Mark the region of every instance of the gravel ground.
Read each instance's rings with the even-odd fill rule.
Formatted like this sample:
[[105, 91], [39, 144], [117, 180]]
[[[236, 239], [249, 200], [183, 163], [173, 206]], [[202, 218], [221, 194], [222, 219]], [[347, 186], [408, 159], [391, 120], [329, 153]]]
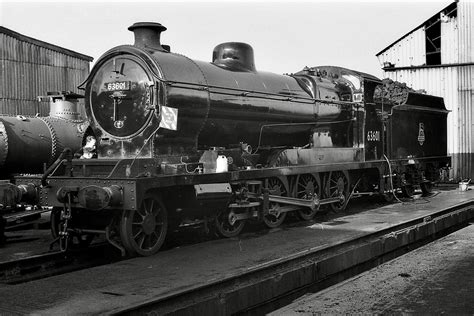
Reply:
[[387, 314], [474, 315], [474, 224], [434, 242], [332, 287], [315, 294], [308, 295], [281, 309], [276, 311], [270, 315], [369, 314]]

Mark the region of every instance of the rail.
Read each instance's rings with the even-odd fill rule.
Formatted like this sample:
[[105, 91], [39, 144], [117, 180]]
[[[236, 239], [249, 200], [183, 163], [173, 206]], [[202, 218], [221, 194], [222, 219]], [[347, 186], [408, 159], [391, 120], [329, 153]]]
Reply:
[[121, 259], [113, 254], [110, 250], [110, 246], [104, 243], [95, 245], [85, 249], [72, 251], [67, 253], [61, 252], [51, 252], [15, 260], [0, 262], [0, 284], [17, 284], [27, 282], [61, 274], [67, 273], [100, 265], [108, 264]]

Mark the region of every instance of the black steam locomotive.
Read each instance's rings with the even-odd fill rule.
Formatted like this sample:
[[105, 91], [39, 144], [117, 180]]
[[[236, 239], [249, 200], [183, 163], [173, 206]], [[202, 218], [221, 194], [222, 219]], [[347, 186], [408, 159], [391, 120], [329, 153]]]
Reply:
[[68, 150], [41, 176], [16, 177], [16, 186], [1, 187], [0, 196], [11, 203], [29, 203], [52, 206], [52, 230], [64, 250], [70, 244], [87, 245], [99, 232], [124, 253], [147, 256], [156, 253], [162, 245], [168, 230], [186, 222], [198, 220], [214, 224], [220, 234], [227, 237], [236, 236], [248, 221], [262, 221], [269, 227], [279, 226], [289, 212], [295, 212], [303, 219], [311, 219], [323, 204], [338, 211], [344, 209], [352, 195], [380, 194], [390, 199], [397, 190], [411, 196], [417, 187], [429, 194], [441, 168], [450, 162], [446, 149], [446, 111], [442, 98], [409, 92], [397, 101], [389, 97], [376, 97], [376, 89], [383, 89], [380, 79], [370, 75], [338, 67], [308, 67], [294, 74], [280, 75], [256, 71], [252, 49], [248, 44], [231, 42], [218, 45], [214, 50], [212, 63], [193, 60], [175, 53], [160, 43], [160, 33], [167, 29], [159, 23], [136, 23], [128, 28], [135, 33], [135, 44], [113, 47], [98, 60], [84, 84], [86, 109], [95, 137], [89, 137], [85, 159], [75, 159]]

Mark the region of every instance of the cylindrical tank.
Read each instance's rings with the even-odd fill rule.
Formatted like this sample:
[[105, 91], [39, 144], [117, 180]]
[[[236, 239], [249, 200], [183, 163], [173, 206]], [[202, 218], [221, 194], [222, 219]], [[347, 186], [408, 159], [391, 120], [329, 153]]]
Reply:
[[6, 116], [0, 116], [0, 171], [3, 176], [10, 175], [14, 173], [39, 173], [43, 172], [45, 166], [48, 166], [56, 160], [64, 148], [69, 147], [74, 152], [81, 150], [84, 134], [89, 124], [81, 119], [77, 110], [77, 96], [71, 97], [71, 94], [61, 94], [59, 95], [49, 95], [51, 106], [50, 116], [46, 117]]
[[[135, 46], [119, 46], [108, 51], [98, 60], [85, 84], [86, 110], [102, 141], [101, 146], [106, 149], [100, 152], [104, 157], [134, 157], [139, 153], [143, 156], [152, 155], [151, 150], [144, 149], [143, 142], [155, 133], [153, 150], [155, 154], [167, 154], [217, 146], [225, 146], [246, 143], [252, 146], [301, 146], [309, 143], [311, 131], [317, 122], [336, 119], [342, 111], [337, 99], [317, 101], [317, 90], [312, 94], [302, 87], [302, 82], [293, 76], [261, 72], [257, 72], [253, 58], [253, 50], [249, 44], [232, 42], [218, 45], [213, 52], [213, 62], [200, 62], [162, 49], [159, 35], [165, 28], [161, 24], [141, 22], [129, 27], [135, 34]], [[164, 106], [177, 109], [177, 130], [166, 130], [160, 123]], [[335, 86], [329, 79], [319, 78], [327, 86]]]

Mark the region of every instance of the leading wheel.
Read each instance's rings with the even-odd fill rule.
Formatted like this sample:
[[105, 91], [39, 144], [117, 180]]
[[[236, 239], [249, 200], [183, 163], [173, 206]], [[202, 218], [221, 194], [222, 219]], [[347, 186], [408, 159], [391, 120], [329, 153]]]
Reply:
[[228, 238], [235, 237], [240, 234], [245, 224], [245, 220], [236, 220], [234, 211], [220, 211], [217, 215], [215, 221], [215, 225], [220, 236]]
[[[318, 174], [303, 174], [298, 176], [296, 182], [296, 190], [295, 194], [297, 198], [311, 200], [315, 197], [321, 197], [321, 191], [320, 178]], [[317, 212], [316, 208], [313, 210], [309, 208], [304, 208], [297, 211], [298, 216], [303, 220], [311, 220]]]
[[125, 211], [122, 217], [120, 225], [120, 236], [123, 245], [129, 254], [134, 255], [149, 256], [155, 254], [160, 248], [164, 242], [166, 235], [168, 226], [167, 213], [165, 208], [161, 200], [153, 195], [146, 195], [141, 204], [140, 208], [136, 210], [131, 210]]
[[[95, 236], [94, 234], [87, 234], [89, 233], [80, 234], [72, 231], [68, 231], [68, 247], [71, 247], [72, 249], [85, 248], [89, 246], [92, 242]], [[52, 209], [50, 217], [51, 229], [52, 238], [56, 239], [61, 235], [59, 234], [64, 228], [65, 221], [61, 217], [62, 208], [56, 207]], [[70, 226], [72, 221], [69, 221], [68, 225]]]
[[[275, 228], [282, 224], [286, 216], [286, 212], [279, 212], [280, 204], [273, 202], [269, 202], [269, 213], [263, 216], [263, 221], [267, 227], [271, 228]], [[288, 191], [283, 181], [278, 178], [274, 177], [268, 179], [268, 184], [269, 194], [272, 195], [284, 196], [288, 196]]]
[[334, 171], [329, 173], [328, 179], [326, 185], [326, 193], [327, 197], [332, 198], [344, 196], [344, 200], [343, 201], [330, 204], [332, 210], [336, 212], [343, 211], [346, 205], [346, 201], [349, 196], [349, 189], [350, 185], [349, 178], [347, 171]]
[[386, 202], [390, 203], [394, 202], [395, 198], [394, 194], [396, 193], [394, 192], [389, 192], [382, 194], [383, 200]]

